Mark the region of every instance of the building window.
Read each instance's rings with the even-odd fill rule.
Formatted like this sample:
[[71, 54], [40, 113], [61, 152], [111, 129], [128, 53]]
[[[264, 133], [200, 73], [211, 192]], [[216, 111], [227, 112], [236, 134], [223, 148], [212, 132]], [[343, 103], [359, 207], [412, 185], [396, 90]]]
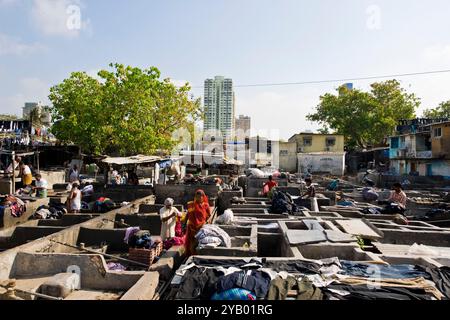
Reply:
[[308, 147], [312, 146], [312, 138], [310, 137], [304, 137], [303, 140], [303, 145], [304, 147]]
[[398, 149], [399, 147], [399, 138], [397, 137], [393, 138], [391, 138], [391, 149]]
[[334, 147], [336, 144], [336, 139], [334, 138], [327, 138], [326, 141], [326, 147]]
[[288, 156], [289, 154], [288, 150], [281, 150], [280, 153], [280, 155], [284, 156]]
[[442, 137], [442, 128], [435, 128], [434, 131], [434, 138], [438, 138]]

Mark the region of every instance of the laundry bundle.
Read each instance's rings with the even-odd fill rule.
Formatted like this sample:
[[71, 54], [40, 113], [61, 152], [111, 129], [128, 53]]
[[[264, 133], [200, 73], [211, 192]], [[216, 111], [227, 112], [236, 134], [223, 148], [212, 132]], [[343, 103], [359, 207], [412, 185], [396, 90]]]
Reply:
[[283, 192], [277, 191], [274, 190], [272, 196], [272, 202], [271, 211], [276, 214], [292, 214], [299, 213], [299, 209], [297, 205], [292, 200], [291, 196]]
[[39, 207], [36, 211], [32, 217], [33, 219], [40, 220], [46, 220], [44, 219], [54, 220], [61, 219], [66, 213], [67, 215], [67, 210], [64, 204], [52, 204], [48, 206], [44, 205]]
[[94, 193], [94, 189], [93, 185], [88, 185], [84, 187], [81, 191], [83, 196], [89, 196], [93, 194]]
[[247, 202], [245, 198], [243, 197], [238, 197], [236, 196], [234, 197], [229, 201], [233, 204], [246, 204]]
[[201, 230], [197, 233], [196, 238], [198, 242], [198, 249], [202, 249], [208, 247], [222, 247], [231, 248], [231, 239], [229, 235], [222, 229], [216, 225], [204, 225]]
[[115, 205], [115, 204], [111, 199], [103, 197], [101, 197], [95, 202], [93, 207], [93, 211], [99, 213], [106, 213], [114, 209]]
[[234, 215], [233, 211], [228, 209], [229, 210], [227, 210], [215, 220], [215, 224], [220, 225], [228, 225], [232, 224], [234, 219]]
[[362, 192], [362, 195], [364, 200], [369, 202], [376, 201], [379, 199], [379, 194], [372, 188], [364, 188]]
[[164, 240], [163, 247], [166, 250], [168, 250], [174, 246], [180, 246], [184, 245], [185, 241], [185, 238], [183, 237], [173, 237], [175, 238], [171, 238], [165, 241]]
[[235, 289], [242, 289], [247, 290], [259, 299], [264, 299], [267, 295], [271, 283], [271, 279], [269, 275], [265, 272], [252, 270], [246, 271], [241, 271], [226, 275], [220, 278], [217, 284], [217, 291], [219, 294]]
[[9, 195], [5, 198], [4, 205], [5, 207], [9, 207], [11, 211], [11, 215], [14, 217], [18, 218], [22, 216], [26, 209], [25, 203], [19, 198], [13, 195]]

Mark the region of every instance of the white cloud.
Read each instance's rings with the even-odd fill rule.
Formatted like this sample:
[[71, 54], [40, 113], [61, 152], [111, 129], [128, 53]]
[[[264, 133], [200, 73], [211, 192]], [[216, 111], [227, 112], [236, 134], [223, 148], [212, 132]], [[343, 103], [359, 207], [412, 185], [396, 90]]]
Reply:
[[0, 55], [21, 55], [30, 54], [43, 51], [46, 49], [43, 45], [37, 43], [31, 44], [22, 43], [21, 39], [3, 34], [0, 33]]
[[33, 0], [33, 6], [31, 10], [31, 15], [36, 27], [40, 29], [45, 35], [55, 36], [78, 37], [81, 31], [86, 31], [91, 32], [90, 21], [83, 18], [83, 5], [81, 0]]

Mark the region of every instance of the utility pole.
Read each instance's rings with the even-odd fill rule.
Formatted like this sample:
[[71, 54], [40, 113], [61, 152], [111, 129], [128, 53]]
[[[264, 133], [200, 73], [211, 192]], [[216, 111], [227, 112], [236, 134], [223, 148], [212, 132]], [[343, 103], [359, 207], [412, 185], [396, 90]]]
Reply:
[[15, 151], [12, 151], [11, 155], [12, 157], [12, 194], [15, 194], [15, 186], [16, 182], [15, 173]]

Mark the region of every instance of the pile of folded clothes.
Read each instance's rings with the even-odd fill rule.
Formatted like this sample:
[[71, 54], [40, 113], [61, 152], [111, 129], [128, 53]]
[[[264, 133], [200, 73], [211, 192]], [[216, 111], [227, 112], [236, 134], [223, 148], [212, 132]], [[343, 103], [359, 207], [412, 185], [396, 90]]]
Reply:
[[209, 248], [222, 247], [231, 248], [231, 239], [229, 235], [222, 229], [216, 225], [208, 225], [203, 226], [197, 234], [196, 238], [198, 242], [198, 249]]

